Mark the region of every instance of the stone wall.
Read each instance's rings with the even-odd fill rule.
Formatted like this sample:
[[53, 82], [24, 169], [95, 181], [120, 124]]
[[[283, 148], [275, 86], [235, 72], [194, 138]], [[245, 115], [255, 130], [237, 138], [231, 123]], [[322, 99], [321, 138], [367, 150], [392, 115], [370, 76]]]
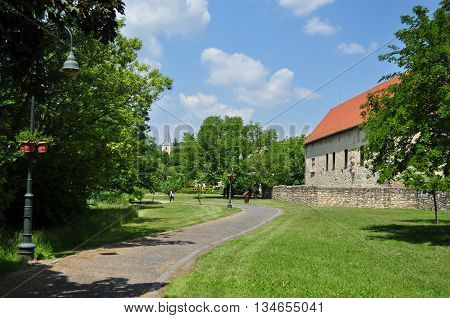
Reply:
[[[330, 206], [343, 206], [373, 208], [397, 208], [418, 209], [433, 210], [433, 200], [431, 195], [418, 190], [402, 188], [356, 188], [352, 187], [346, 188], [317, 187], [309, 186], [277, 186], [273, 188], [272, 195], [273, 199], [305, 205]], [[439, 192], [437, 198], [439, 211], [450, 211], [450, 195], [447, 193]]]

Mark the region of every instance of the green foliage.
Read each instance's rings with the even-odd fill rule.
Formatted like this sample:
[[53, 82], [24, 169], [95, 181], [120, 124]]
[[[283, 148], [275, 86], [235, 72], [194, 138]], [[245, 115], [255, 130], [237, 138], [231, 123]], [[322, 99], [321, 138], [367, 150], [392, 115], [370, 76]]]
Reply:
[[209, 188], [203, 189], [184, 188], [181, 189], [177, 191], [178, 193], [193, 194], [218, 194], [218, 195], [222, 194], [223, 190], [224, 189], [213, 189]]
[[185, 187], [192, 188], [203, 184], [210, 187], [222, 184], [219, 194], [229, 183], [228, 175], [232, 172], [236, 177], [233, 183], [233, 193], [239, 193], [244, 192], [253, 187], [262, 184], [265, 190], [279, 184], [289, 185], [302, 183], [304, 179], [304, 136], [287, 138], [278, 142], [276, 130], [264, 130], [260, 124], [252, 123], [245, 125], [240, 117], [230, 117], [208, 116], [203, 122], [197, 135], [186, 133], [172, 153], [163, 163], [167, 168], [162, 190], [164, 192], [170, 191], [171, 186], [178, 191]]
[[194, 195], [194, 199], [196, 199], [201, 206], [202, 202], [201, 200], [205, 198], [202, 194], [203, 193], [198, 193], [195, 197]]
[[[32, 92], [38, 95], [46, 91], [46, 87], [40, 84], [45, 84], [49, 69], [47, 64], [49, 56], [47, 51], [48, 45], [56, 41], [60, 47], [65, 45], [57, 41], [62, 39], [64, 44], [68, 42], [68, 35], [64, 27], [76, 28], [82, 31], [85, 35], [93, 38], [105, 44], [112, 41], [116, 38], [119, 23], [117, 19], [118, 14], [124, 14], [125, 6], [123, 0], [111, 0], [106, 2], [102, 0], [90, 0], [86, 1], [68, 0], [37, 1], [21, 0], [3, 0], [0, 9], [0, 59], [2, 82], [10, 83], [21, 91], [28, 94]], [[34, 67], [36, 75], [34, 79], [30, 77], [30, 71]], [[11, 100], [7, 103], [15, 104]], [[64, 60], [59, 60], [61, 65]]]
[[148, 191], [147, 189], [135, 186], [134, 185], [132, 196], [137, 200], [140, 202], [142, 202], [142, 200], [145, 195]]
[[[138, 40], [118, 34], [113, 43], [102, 44], [96, 39], [74, 29], [74, 42], [80, 54], [75, 53], [83, 70], [77, 78], [64, 78], [59, 69], [67, 54], [66, 50], [62, 50], [58, 41], [49, 41], [43, 56], [47, 71], [42, 83], [46, 90], [36, 96], [36, 129], [40, 137], [53, 137], [53, 144], [47, 155], [33, 161], [34, 225], [38, 227], [70, 223], [72, 219], [85, 212], [88, 200], [100, 192], [133, 193], [137, 187], [155, 190], [162, 178], [159, 163], [159, 155], [155, 141], [146, 136], [148, 116], [152, 103], [160, 97], [163, 92], [171, 88], [172, 81], [158, 71], [138, 62], [137, 53], [143, 44]], [[25, 190], [26, 158], [17, 152], [17, 134], [26, 132], [29, 118], [29, 97], [2, 78], [0, 89], [0, 97], [13, 103], [14, 107], [8, 106], [0, 112], [0, 219], [10, 224], [20, 225]], [[0, 62], [0, 70], [3, 75], [6, 65]], [[55, 26], [48, 25], [49, 30]]]
[[20, 267], [22, 263], [18, 259], [18, 250], [17, 245], [22, 241], [22, 237], [19, 232], [14, 232], [6, 228], [0, 228], [0, 273], [3, 272], [11, 271]]
[[390, 53], [380, 56], [381, 60], [397, 64], [403, 71], [399, 74], [393, 74], [386, 77], [400, 76], [400, 83], [392, 85], [387, 89], [370, 96], [367, 104], [363, 106], [366, 122], [363, 127], [367, 144], [364, 148], [364, 156], [368, 159], [370, 168], [379, 175], [379, 181], [382, 183], [400, 179], [407, 186], [432, 191], [439, 190], [450, 191], [449, 166], [450, 151], [449, 144], [450, 120], [450, 77], [449, 73], [450, 41], [450, 2], [446, 0], [441, 3], [441, 7], [435, 11], [431, 19], [426, 8], [418, 6], [413, 9], [413, 15], [402, 16], [402, 22], [407, 27], [395, 33], [397, 38], [402, 44], [402, 48], [392, 44]]

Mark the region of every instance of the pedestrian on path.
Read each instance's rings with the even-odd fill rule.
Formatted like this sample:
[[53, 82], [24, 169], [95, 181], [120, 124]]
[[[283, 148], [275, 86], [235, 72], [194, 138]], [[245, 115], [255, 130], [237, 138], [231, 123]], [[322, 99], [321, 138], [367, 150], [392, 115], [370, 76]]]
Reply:
[[169, 196], [170, 204], [173, 200], [174, 203], [174, 194], [172, 190], [171, 189]]
[[245, 191], [243, 195], [245, 205], [246, 204], [248, 204], [250, 199], [251, 194], [250, 191]]

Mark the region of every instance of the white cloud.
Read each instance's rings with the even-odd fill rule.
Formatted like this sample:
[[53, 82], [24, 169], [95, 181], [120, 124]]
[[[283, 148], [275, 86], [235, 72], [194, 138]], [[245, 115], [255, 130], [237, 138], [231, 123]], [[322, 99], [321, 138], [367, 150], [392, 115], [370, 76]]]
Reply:
[[255, 86], [261, 84], [268, 73], [263, 64], [259, 61], [251, 58], [241, 53], [228, 54], [217, 48], [207, 48], [201, 53], [201, 62], [208, 67], [210, 71], [207, 82], [211, 84], [225, 86], [241, 85], [248, 86]]
[[308, 14], [314, 11], [322, 6], [333, 3], [335, 1], [333, 0], [279, 0], [279, 5], [286, 8], [291, 9], [295, 15], [299, 16], [303, 16]]
[[127, 26], [137, 26], [141, 28], [145, 28], [145, 32], [155, 34], [163, 33], [167, 36], [176, 35], [189, 36], [203, 30], [210, 21], [211, 17], [208, 11], [208, 0], [173, 0], [169, 1], [151, 0], [141, 1], [143, 0], [127, 0], [125, 12]]
[[355, 43], [340, 43], [337, 48], [340, 53], [345, 54], [359, 54], [364, 53], [367, 51], [366, 50], [361, 44]]
[[152, 0], [126, 0], [125, 16], [126, 20], [125, 33], [131, 36], [135, 36], [143, 40], [143, 53], [145, 57], [141, 59], [153, 67], [161, 67], [159, 61], [163, 53], [163, 47], [158, 37], [163, 36], [167, 37], [176, 36], [189, 37], [201, 32], [207, 26], [211, 19], [208, 9], [208, 0], [172, 0], [168, 1]]
[[314, 34], [329, 35], [334, 33], [339, 30], [339, 27], [332, 26], [328, 21], [321, 21], [319, 17], [314, 17], [306, 21], [306, 23], [304, 27], [304, 31], [309, 34]]
[[213, 95], [206, 95], [200, 92], [195, 95], [186, 95], [180, 92], [179, 96], [181, 104], [188, 108], [190, 112], [199, 118], [203, 119], [208, 116], [212, 115], [216, 115], [237, 116], [242, 117], [244, 121], [249, 121], [252, 116], [255, 110], [251, 108], [243, 108], [239, 109], [231, 107], [222, 103], [220, 103], [217, 97]]
[[148, 50], [149, 50], [151, 56], [155, 58], [159, 58], [161, 57], [163, 52], [163, 48], [156, 36], [151, 35], [147, 38], [147, 42], [149, 46]]
[[293, 98], [292, 82], [294, 75], [294, 73], [288, 69], [280, 69], [272, 75], [270, 79], [264, 83], [259, 87], [255, 89], [244, 87], [239, 87], [238, 90], [237, 99], [242, 102], [252, 105], [271, 105], [285, 103]]
[[369, 53], [377, 49], [378, 49], [379, 45], [377, 42], [372, 42], [366, 47], [357, 43], [340, 43], [337, 48], [338, 51], [343, 54], [356, 54]]
[[201, 55], [201, 59], [204, 65], [208, 67], [209, 72], [207, 83], [228, 88], [233, 92], [237, 100], [250, 105], [261, 106], [273, 106], [282, 104], [299, 97], [298, 92], [307, 89], [303, 88], [293, 87], [294, 72], [286, 68], [280, 69], [271, 75], [268, 69], [258, 60], [252, 58], [242, 53], [238, 53], [230, 54], [216, 48], [208, 48], [203, 51]]
[[157, 68], [159, 69], [163, 66], [158, 62], [161, 57], [163, 53], [163, 48], [161, 44], [156, 36], [151, 35], [149, 36], [148, 36], [144, 42], [147, 44], [146, 47], [145, 56], [140, 59], [141, 62], [149, 65], [153, 68]]

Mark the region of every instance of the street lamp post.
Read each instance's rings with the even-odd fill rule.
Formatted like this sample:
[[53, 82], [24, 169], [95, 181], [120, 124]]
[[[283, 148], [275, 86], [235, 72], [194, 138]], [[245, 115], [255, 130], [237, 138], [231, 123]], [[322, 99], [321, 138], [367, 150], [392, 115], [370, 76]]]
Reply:
[[[32, 181], [32, 162], [34, 153], [28, 153], [26, 190], [24, 208], [23, 242], [19, 244], [19, 257], [29, 260], [34, 259], [35, 244], [32, 241], [32, 224], [33, 204]], [[70, 36], [70, 53], [61, 70], [65, 75], [74, 76], [78, 75], [80, 69], [72, 50], [72, 33], [66, 26], [65, 28]], [[30, 124], [29, 129], [32, 134], [34, 130], [34, 119], [35, 97], [31, 96], [30, 119]]]
[[234, 178], [233, 170], [233, 168], [229, 177], [229, 186], [228, 199], [228, 203], [227, 207], [230, 208], [232, 208], [232, 203], [231, 199], [232, 193], [231, 195], [232, 191], [232, 182]]
[[[234, 181], [235, 177], [234, 173], [233, 172], [233, 165], [231, 168], [231, 173], [229, 177], [229, 188], [228, 199], [228, 203], [227, 207], [230, 208], [232, 208], [232, 199], [231, 201], [232, 195], [232, 182]], [[241, 161], [243, 158], [242, 153], [240, 153], [239, 157], [239, 161]], [[233, 162], [232, 160], [231, 165]]]

